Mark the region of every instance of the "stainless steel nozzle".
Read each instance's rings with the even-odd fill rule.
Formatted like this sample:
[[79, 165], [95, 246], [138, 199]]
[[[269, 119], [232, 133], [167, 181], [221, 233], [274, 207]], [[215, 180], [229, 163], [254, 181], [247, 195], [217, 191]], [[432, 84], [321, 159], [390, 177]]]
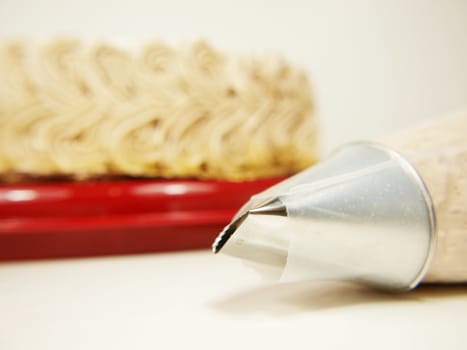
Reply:
[[214, 242], [213, 250], [256, 262], [277, 269], [283, 281], [291, 281], [317, 279], [345, 279], [390, 290], [408, 290], [414, 288], [422, 279], [426, 272], [435, 248], [436, 235], [434, 210], [429, 193], [417, 172], [410, 163], [399, 154], [383, 146], [371, 143], [352, 143], [341, 148], [328, 159], [288, 179], [253, 197], [239, 212]]

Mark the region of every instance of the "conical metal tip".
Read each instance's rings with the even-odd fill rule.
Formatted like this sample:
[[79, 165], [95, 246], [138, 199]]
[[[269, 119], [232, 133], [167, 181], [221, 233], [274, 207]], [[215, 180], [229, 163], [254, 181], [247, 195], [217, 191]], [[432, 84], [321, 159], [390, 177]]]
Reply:
[[338, 279], [354, 281], [379, 288], [395, 291], [412, 289], [423, 279], [435, 250], [436, 240], [436, 217], [430, 194], [416, 170], [403, 156], [383, 146], [366, 143], [355, 143], [344, 147], [327, 160], [252, 198], [240, 211], [214, 242], [213, 250], [245, 260], [271, 267], [279, 272], [281, 281], [291, 282], [318, 279]]

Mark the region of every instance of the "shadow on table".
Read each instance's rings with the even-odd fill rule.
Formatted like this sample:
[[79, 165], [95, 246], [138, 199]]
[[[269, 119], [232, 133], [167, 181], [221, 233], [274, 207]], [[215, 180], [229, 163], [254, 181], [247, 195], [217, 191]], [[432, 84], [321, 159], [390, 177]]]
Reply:
[[449, 285], [422, 285], [410, 292], [400, 293], [392, 293], [380, 291], [352, 284], [340, 282], [318, 282], [314, 282], [279, 284], [271, 285], [241, 292], [214, 302], [211, 306], [218, 311], [235, 314], [258, 313], [276, 314], [280, 315], [301, 312], [308, 310], [321, 310], [346, 307], [351, 307], [357, 305], [373, 303], [399, 303], [404, 302], [418, 303], [430, 300], [436, 300], [461, 296], [467, 296], [467, 284]]

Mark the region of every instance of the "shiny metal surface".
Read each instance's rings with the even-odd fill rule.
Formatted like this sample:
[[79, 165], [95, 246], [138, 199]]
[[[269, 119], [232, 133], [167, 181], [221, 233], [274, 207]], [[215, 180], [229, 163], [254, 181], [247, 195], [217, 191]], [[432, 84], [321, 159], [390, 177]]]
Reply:
[[[415, 169], [399, 154], [383, 146], [370, 143], [353, 143], [340, 148], [327, 160], [255, 196], [236, 216], [243, 218], [226, 241], [222, 252], [266, 265], [271, 265], [280, 270], [281, 280], [288, 281], [319, 279], [345, 279], [389, 290], [408, 290], [413, 288], [423, 279], [434, 251], [436, 239], [435, 216], [429, 193]], [[273, 211], [282, 206], [286, 208], [286, 217], [280, 209], [276, 216]]]

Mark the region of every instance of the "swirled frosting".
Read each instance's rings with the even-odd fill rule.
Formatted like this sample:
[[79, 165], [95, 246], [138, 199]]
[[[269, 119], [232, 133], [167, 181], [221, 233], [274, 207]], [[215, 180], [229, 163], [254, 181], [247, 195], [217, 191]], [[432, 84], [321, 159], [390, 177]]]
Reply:
[[291, 174], [313, 163], [317, 160], [316, 138], [317, 134], [309, 85], [304, 72], [275, 57], [245, 57], [222, 53], [202, 41], [176, 48], [159, 42], [151, 43], [135, 54], [107, 44], [87, 46], [76, 40], [58, 40], [42, 45], [19, 42], [2, 43], [0, 49], [0, 172], [4, 177], [13, 174], [40, 176], [70, 175], [78, 179], [114, 175], [173, 178], [188, 177], [238, 180]]

